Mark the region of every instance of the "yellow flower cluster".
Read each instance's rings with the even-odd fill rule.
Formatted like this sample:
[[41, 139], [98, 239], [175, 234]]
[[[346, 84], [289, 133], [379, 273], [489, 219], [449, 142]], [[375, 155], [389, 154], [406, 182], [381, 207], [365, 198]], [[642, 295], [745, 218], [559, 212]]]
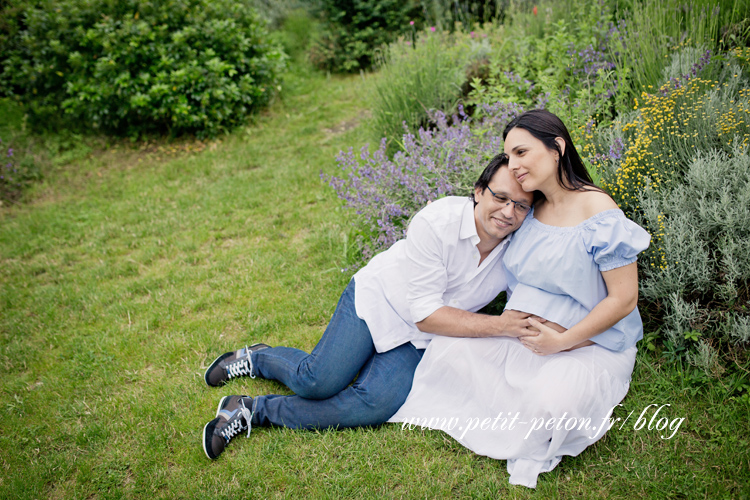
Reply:
[[[740, 75], [733, 75], [734, 81], [725, 83], [693, 77], [682, 85], [669, 82], [652, 94], [643, 92], [635, 104], [635, 109], [639, 111], [632, 121], [622, 126], [623, 135], [627, 138], [627, 147], [623, 154], [621, 162], [614, 174], [603, 179], [602, 183], [622, 209], [629, 214], [642, 211], [637, 200], [640, 192], [647, 188], [657, 192], [678, 179], [697, 152], [717, 148], [728, 150], [738, 141], [744, 147], [750, 147], [750, 89], [746, 88], [724, 92], [730, 84], [737, 85]], [[663, 248], [665, 225], [664, 215], [660, 214], [655, 224], [650, 256], [652, 268], [666, 269], [667, 261]], [[750, 60], [750, 49], [736, 49], [733, 55], [739, 59]], [[725, 98], [732, 94], [734, 98]]]
[[709, 92], [720, 87], [719, 82], [692, 77], [684, 86], [672, 88], [674, 84], [670, 81], [653, 94], [642, 92], [640, 100], [636, 99], [635, 109], [640, 111], [636, 118], [622, 127], [623, 132], [631, 138], [623, 160], [614, 177], [604, 185], [625, 210], [638, 210], [637, 193], [647, 186], [658, 191], [672, 173], [682, 171], [697, 150], [731, 144], [740, 139], [746, 146], [750, 140], [750, 89], [740, 89], [738, 99], [716, 106], [715, 102], [709, 103]]
[[750, 47], [741, 48], [739, 47], [730, 51], [730, 54], [735, 57], [738, 63], [745, 66], [750, 65]]

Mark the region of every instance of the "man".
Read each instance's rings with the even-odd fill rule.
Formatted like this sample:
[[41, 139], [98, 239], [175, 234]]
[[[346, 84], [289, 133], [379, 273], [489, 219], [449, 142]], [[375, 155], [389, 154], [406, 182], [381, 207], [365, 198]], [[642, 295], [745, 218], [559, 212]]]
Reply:
[[529, 335], [525, 313], [506, 311], [500, 317], [475, 313], [507, 287], [501, 260], [511, 233], [520, 227], [533, 202], [533, 195], [523, 191], [509, 170], [507, 156], [503, 154], [494, 157], [476, 183], [472, 198], [448, 197], [436, 201], [419, 212], [410, 223], [407, 237], [376, 256], [353, 277], [340, 299], [324, 335], [310, 354], [297, 349], [258, 344], [219, 356], [208, 368], [204, 378], [209, 386], [218, 386], [239, 375], [277, 380], [291, 389], [297, 395], [233, 396], [222, 397], [215, 418], [204, 426], [203, 449], [209, 458], [216, 459], [235, 435], [255, 427], [271, 425], [310, 429], [375, 425], [383, 423], [397, 411], [409, 394], [415, 370], [430, 339], [436, 335], [476, 337]]

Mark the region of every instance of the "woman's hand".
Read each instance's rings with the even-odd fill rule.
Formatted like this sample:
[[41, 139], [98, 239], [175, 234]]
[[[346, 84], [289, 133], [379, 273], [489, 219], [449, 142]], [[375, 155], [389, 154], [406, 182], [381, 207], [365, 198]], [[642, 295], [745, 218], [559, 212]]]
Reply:
[[526, 320], [531, 328], [540, 332], [534, 336], [520, 336], [519, 339], [523, 345], [536, 354], [543, 355], [547, 355], [557, 353], [573, 347], [566, 342], [566, 337], [562, 334], [567, 330], [560, 325], [552, 322], [542, 323], [531, 317]]

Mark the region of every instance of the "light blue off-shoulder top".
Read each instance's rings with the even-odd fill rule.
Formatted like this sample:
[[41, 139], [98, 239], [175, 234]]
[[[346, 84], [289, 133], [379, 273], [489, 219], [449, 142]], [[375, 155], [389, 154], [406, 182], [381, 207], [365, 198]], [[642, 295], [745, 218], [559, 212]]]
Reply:
[[[638, 254], [649, 246], [650, 236], [643, 228], [625, 217], [620, 209], [611, 209], [597, 214], [574, 227], [549, 226], [535, 219], [532, 211], [512, 239], [503, 259], [508, 281], [509, 295], [506, 308], [534, 314], [569, 328], [583, 319], [608, 293], [601, 273], [635, 262]], [[643, 327], [638, 307], [607, 331], [591, 338], [593, 342], [615, 351], [623, 351], [635, 345], [643, 336]]]

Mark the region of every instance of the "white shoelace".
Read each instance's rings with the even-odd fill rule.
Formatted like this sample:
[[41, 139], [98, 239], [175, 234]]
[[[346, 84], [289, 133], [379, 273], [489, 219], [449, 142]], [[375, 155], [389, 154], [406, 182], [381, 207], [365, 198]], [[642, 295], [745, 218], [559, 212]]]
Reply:
[[[228, 442], [236, 435], [243, 430], [242, 420], [238, 418], [232, 422], [223, 430], [220, 433], [224, 439]], [[243, 399], [240, 400], [241, 405], [238, 409], [247, 424], [247, 437], [249, 437], [251, 432], [251, 422], [252, 412], [246, 408]]]
[[228, 378], [230, 379], [241, 376], [248, 376], [254, 379], [253, 369], [251, 357], [251, 353], [246, 345], [245, 350], [246, 356], [226, 366]]

